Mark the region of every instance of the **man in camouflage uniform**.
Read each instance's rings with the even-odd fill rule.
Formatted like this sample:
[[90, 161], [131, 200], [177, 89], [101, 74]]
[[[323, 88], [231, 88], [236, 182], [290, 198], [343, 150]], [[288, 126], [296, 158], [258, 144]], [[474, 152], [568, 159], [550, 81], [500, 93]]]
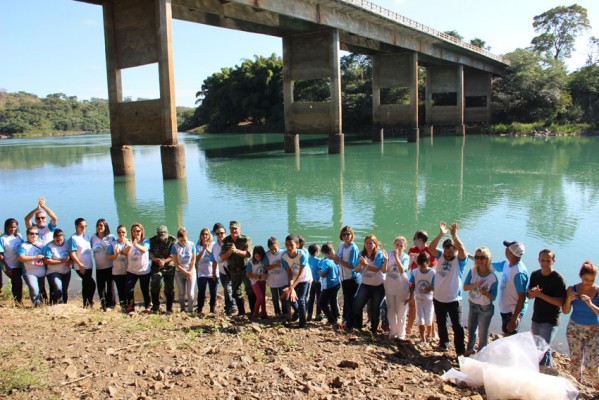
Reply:
[[174, 284], [175, 270], [174, 263], [170, 254], [171, 248], [176, 242], [176, 238], [169, 234], [166, 226], [162, 225], [157, 228], [157, 235], [150, 239], [150, 258], [152, 263], [151, 268], [151, 284], [150, 288], [152, 300], [152, 312], [158, 312], [160, 305], [160, 293], [162, 281], [164, 278], [164, 292], [166, 299], [166, 312], [172, 312], [174, 297]]
[[245, 268], [249, 260], [252, 256], [252, 243], [249, 237], [241, 234], [241, 227], [239, 221], [230, 221], [230, 235], [224, 238], [221, 253], [221, 259], [227, 262], [232, 284], [233, 296], [237, 305], [239, 315], [244, 315], [245, 311], [243, 294], [241, 288], [242, 282], [245, 286], [245, 291], [248, 297], [250, 308], [250, 313], [253, 311], [256, 299], [252, 289], [251, 284], [246, 276]]

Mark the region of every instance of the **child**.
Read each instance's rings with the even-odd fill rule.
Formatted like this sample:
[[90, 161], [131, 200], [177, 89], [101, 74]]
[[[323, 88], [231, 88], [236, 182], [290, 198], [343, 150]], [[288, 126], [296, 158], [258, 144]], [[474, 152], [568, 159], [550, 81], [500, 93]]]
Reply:
[[299, 317], [299, 328], [306, 328], [306, 295], [308, 287], [312, 280], [311, 272], [307, 266], [307, 260], [303, 252], [299, 248], [299, 236], [291, 234], [286, 237], [285, 245], [287, 250], [282, 254], [281, 258], [282, 266], [286, 269], [288, 278], [289, 286], [286, 297], [290, 300], [295, 311], [292, 320]]
[[383, 273], [386, 273], [386, 278], [384, 284], [388, 307], [389, 331], [389, 338], [403, 340], [406, 336], [405, 332], [406, 314], [409, 302], [412, 298], [413, 294], [411, 290], [407, 272], [409, 267], [409, 257], [404, 251], [407, 246], [407, 241], [403, 236], [399, 236], [394, 240], [395, 250], [389, 253], [389, 260], [386, 266], [383, 267]]
[[319, 274], [323, 279], [323, 284], [326, 288], [323, 289], [320, 296], [319, 303], [320, 307], [327, 318], [328, 322], [336, 328], [341, 326], [340, 325], [338, 320], [340, 316], [339, 307], [337, 297], [340, 287], [339, 266], [332, 260], [335, 255], [332, 244], [329, 242], [322, 245], [321, 250], [324, 256], [320, 263]]
[[289, 305], [286, 299], [283, 298], [283, 293], [285, 288], [288, 287], [288, 280], [286, 272], [282, 266], [281, 259], [282, 252], [279, 251], [279, 241], [274, 237], [269, 237], [267, 244], [269, 250], [266, 254], [266, 258], [263, 260], [265, 269], [267, 272], [267, 283], [271, 290], [271, 292], [275, 316], [281, 316], [281, 309], [285, 317], [289, 317]]
[[[418, 268], [418, 265], [416, 261], [418, 255], [423, 252], [428, 252], [428, 248], [427, 244], [428, 238], [428, 233], [423, 230], [417, 230], [414, 235], [413, 240], [414, 245], [408, 250], [408, 254], [410, 257], [410, 272]], [[406, 328], [407, 335], [411, 335], [416, 313], [416, 308], [414, 299], [412, 299], [409, 304], [407, 327]], [[434, 268], [437, 264], [437, 260], [435, 257], [431, 257], [430, 262], [430, 267]], [[432, 332], [433, 337], [435, 334], [433, 325]], [[428, 256], [431, 256], [430, 252]], [[434, 314], [433, 319], [434, 321]]]
[[322, 313], [319, 301], [322, 289], [320, 275], [319, 275], [321, 259], [318, 257], [320, 252], [317, 244], [311, 244], [308, 248], [309, 258], [308, 256], [308, 261], [312, 274], [313, 281], [310, 287], [309, 296], [307, 304], [307, 320], [312, 321], [313, 310], [315, 301], [316, 301], [316, 314], [315, 321], [322, 321]]
[[[433, 312], [433, 291], [435, 271], [429, 267], [430, 261], [430, 256], [426, 251], [418, 255], [416, 261], [419, 268], [412, 271], [410, 278], [411, 288], [411, 297], [414, 297], [416, 305], [416, 320], [419, 326], [419, 333], [421, 341], [424, 342], [428, 339], [433, 340], [432, 334]], [[425, 335], [425, 325], [426, 327], [426, 338]]]
[[252, 289], [256, 297], [256, 302], [253, 310], [252, 319], [256, 320], [260, 317], [264, 319], [267, 317], [265, 298], [265, 292], [267, 275], [264, 266], [263, 261], [266, 257], [265, 251], [262, 246], [254, 246], [253, 255], [252, 259], [248, 264], [246, 268], [246, 275], [250, 281], [252, 286]]

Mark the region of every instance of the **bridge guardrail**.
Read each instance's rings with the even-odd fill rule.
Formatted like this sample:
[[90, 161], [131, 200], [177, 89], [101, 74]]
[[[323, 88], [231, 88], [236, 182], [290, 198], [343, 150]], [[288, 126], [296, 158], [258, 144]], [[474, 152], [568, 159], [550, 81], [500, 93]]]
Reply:
[[509, 61], [500, 56], [494, 54], [486, 50], [466, 42], [464, 42], [453, 36], [429, 27], [416, 21], [384, 8], [376, 4], [366, 0], [338, 0], [336, 2], [350, 4], [369, 11], [390, 20], [418, 31], [426, 33], [448, 42], [475, 52], [505, 64], [509, 64]]

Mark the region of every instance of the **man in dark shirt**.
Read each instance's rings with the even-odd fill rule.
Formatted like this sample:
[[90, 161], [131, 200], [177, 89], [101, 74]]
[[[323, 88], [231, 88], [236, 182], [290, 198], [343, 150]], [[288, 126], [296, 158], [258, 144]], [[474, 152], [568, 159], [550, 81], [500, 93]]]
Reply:
[[172, 310], [174, 298], [174, 285], [175, 269], [171, 254], [171, 249], [177, 240], [174, 236], [170, 235], [166, 226], [162, 225], [157, 228], [157, 234], [150, 239], [150, 258], [152, 263], [151, 268], [151, 286], [150, 288], [152, 300], [152, 312], [158, 312], [160, 305], [160, 293], [162, 281], [164, 278], [164, 291], [166, 299], [166, 311], [170, 313]]
[[[531, 327], [531, 331], [535, 335], [541, 336], [550, 345], [558, 329], [560, 313], [566, 294], [566, 286], [564, 278], [553, 267], [555, 263], [555, 255], [553, 251], [548, 249], [542, 249], [538, 259], [541, 269], [534, 271], [530, 277], [527, 295], [529, 299], [535, 298]], [[553, 367], [551, 349], [548, 350], [539, 364], [542, 366]]]
[[241, 288], [243, 282], [250, 306], [250, 313], [252, 312], [255, 304], [256, 298], [251, 288], [251, 284], [246, 276], [245, 268], [252, 256], [252, 244], [251, 240], [248, 236], [241, 234], [241, 224], [237, 221], [230, 221], [230, 235], [224, 238], [221, 253], [221, 259], [227, 262], [231, 280], [233, 295], [238, 309], [239, 315], [244, 315], [245, 311], [243, 294]]

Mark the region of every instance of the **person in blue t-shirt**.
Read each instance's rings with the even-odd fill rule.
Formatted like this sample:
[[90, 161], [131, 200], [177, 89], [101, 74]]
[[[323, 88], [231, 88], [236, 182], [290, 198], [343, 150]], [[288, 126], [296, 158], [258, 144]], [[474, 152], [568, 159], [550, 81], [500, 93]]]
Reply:
[[318, 275], [322, 277], [323, 284], [326, 288], [322, 290], [320, 295], [319, 304], [327, 319], [329, 324], [333, 325], [336, 328], [340, 327], [339, 318], [340, 315], [337, 297], [340, 287], [339, 266], [332, 260], [335, 255], [331, 242], [327, 242], [321, 246], [321, 251], [324, 257], [320, 262]]
[[355, 328], [362, 329], [363, 314], [363, 310], [366, 304], [370, 303], [370, 318], [371, 324], [370, 328], [373, 335], [377, 335], [380, 318], [381, 306], [385, 295], [383, 267], [388, 262], [388, 257], [386, 252], [382, 251], [380, 243], [374, 234], [370, 234], [365, 237], [363, 250], [360, 254], [359, 262], [356, 271], [362, 273], [362, 281], [354, 298], [353, 303], [353, 307]]

